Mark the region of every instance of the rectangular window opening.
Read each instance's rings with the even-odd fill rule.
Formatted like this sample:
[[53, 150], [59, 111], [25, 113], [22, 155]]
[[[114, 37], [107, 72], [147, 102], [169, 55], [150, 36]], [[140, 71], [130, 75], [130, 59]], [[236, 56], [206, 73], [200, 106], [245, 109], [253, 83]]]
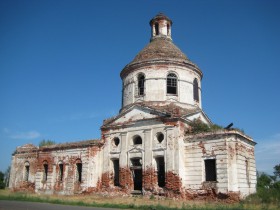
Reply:
[[177, 94], [177, 79], [175, 79], [167, 78], [167, 93], [170, 94]]
[[205, 180], [208, 181], [217, 181], [216, 172], [216, 159], [208, 159], [204, 161], [205, 163], [205, 177], [206, 175]]

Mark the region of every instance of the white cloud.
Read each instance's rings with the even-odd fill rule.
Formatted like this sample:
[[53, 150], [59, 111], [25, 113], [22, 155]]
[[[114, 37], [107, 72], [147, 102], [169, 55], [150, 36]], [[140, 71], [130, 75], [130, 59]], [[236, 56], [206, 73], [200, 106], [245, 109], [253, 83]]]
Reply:
[[280, 164], [280, 133], [278, 133], [274, 135], [265, 139], [260, 140], [256, 140], [257, 143], [255, 152], [256, 156], [256, 160], [257, 170], [260, 171], [265, 172], [272, 175], [273, 171], [273, 167], [277, 164]]
[[27, 131], [29, 132], [24, 132], [10, 133], [9, 137], [13, 139], [28, 139], [28, 140], [37, 138], [41, 136], [41, 134], [39, 132], [35, 131]]

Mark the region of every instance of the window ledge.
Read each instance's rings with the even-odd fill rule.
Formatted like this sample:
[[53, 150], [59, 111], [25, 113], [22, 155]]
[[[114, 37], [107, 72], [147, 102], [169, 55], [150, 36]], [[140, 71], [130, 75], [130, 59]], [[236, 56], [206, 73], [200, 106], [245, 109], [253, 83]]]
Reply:
[[143, 95], [135, 95], [135, 98], [142, 98], [146, 95], [145, 94]]

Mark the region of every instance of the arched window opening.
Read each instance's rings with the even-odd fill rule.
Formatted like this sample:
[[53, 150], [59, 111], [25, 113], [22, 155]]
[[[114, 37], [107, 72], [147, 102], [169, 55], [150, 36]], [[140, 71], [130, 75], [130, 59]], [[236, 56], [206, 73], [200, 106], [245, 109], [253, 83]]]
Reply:
[[24, 181], [28, 181], [29, 179], [29, 177], [30, 165], [28, 161], [26, 162], [25, 163], [24, 177]]
[[119, 144], [120, 143], [120, 139], [117, 137], [116, 136], [113, 140], [113, 145], [117, 147]]
[[59, 181], [63, 181], [63, 174], [64, 172], [63, 163], [64, 162], [60, 161], [58, 167], [59, 165]]
[[155, 29], [156, 35], [159, 35], [159, 24], [157, 23], [155, 23]]
[[164, 139], [164, 137], [163, 133], [159, 132], [161, 133], [157, 133], [156, 136], [157, 139], [160, 144]]
[[76, 175], [77, 179], [76, 177], [77, 182], [82, 182], [82, 164], [81, 160], [77, 160], [76, 163], [76, 171], [77, 177]]
[[167, 75], [167, 94], [172, 94], [176, 95], [177, 93], [177, 78], [176, 74], [172, 73], [171, 73]]
[[46, 182], [48, 177], [48, 163], [49, 162], [45, 161], [43, 163], [43, 182]]
[[145, 76], [143, 74], [139, 74], [138, 77], [138, 94], [139, 96], [143, 96], [144, 95], [145, 81]]
[[170, 35], [170, 26], [171, 25], [167, 24], [167, 35]]
[[142, 144], [142, 138], [141, 137], [137, 135], [137, 137], [136, 135], [133, 139], [133, 144], [136, 145]]
[[193, 97], [195, 101], [199, 102], [199, 93], [198, 82], [196, 78], [195, 77], [193, 84]]

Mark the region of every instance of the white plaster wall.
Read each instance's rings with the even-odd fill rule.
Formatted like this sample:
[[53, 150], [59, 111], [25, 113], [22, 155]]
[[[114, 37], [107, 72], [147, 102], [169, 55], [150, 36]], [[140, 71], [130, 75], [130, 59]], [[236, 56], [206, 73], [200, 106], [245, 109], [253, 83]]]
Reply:
[[[177, 135], [178, 131], [176, 126], [166, 125], [158, 121], [153, 120], [146, 122], [137, 122], [129, 127], [112, 130], [105, 134], [105, 139], [106, 143], [104, 149], [104, 173], [108, 172], [111, 173], [113, 172], [113, 168], [110, 164], [111, 160], [114, 159], [119, 158], [120, 162], [120, 167], [125, 168], [130, 168], [130, 158], [142, 158], [142, 169], [144, 170], [150, 167], [157, 168], [155, 158], [160, 157], [164, 157], [165, 163], [165, 170], [174, 172], [179, 173], [180, 166], [178, 162], [180, 154], [178, 152], [179, 145], [176, 142], [178, 139]], [[132, 140], [135, 135], [141, 136], [142, 140], [142, 145], [133, 145], [133, 140]], [[160, 132], [164, 134], [164, 139], [160, 144], [157, 139], [156, 134]], [[117, 137], [120, 139], [120, 143], [116, 148], [112, 142], [115, 137]]]
[[[192, 70], [185, 67], [180, 67], [172, 65], [155, 65], [150, 67], [140, 68], [127, 75], [123, 80], [124, 87], [123, 92], [123, 106], [133, 103], [140, 100], [145, 101], [170, 101], [174, 100], [185, 104], [198, 105], [201, 109], [201, 79], [199, 75]], [[166, 78], [169, 72], [177, 73], [178, 80], [178, 84], [177, 95], [171, 95], [167, 94], [166, 85]], [[137, 96], [137, 76], [140, 72], [145, 74], [145, 94], [141, 97]], [[196, 77], [198, 81], [200, 99], [199, 103], [193, 100], [193, 82]]]
[[[252, 193], [256, 193], [256, 169], [254, 153], [254, 147], [246, 141], [241, 141], [240, 138], [237, 142], [236, 147], [237, 155], [236, 159], [237, 165], [237, 175], [239, 191], [240, 191], [241, 195], [246, 196]], [[248, 166], [246, 168], [246, 159], [247, 161]]]
[[[232, 192], [240, 193], [242, 197], [255, 192], [256, 188], [256, 171], [254, 153], [253, 155], [254, 148], [253, 143], [237, 135], [223, 135], [222, 137], [216, 138], [214, 136], [210, 138], [206, 136], [198, 139], [195, 137], [185, 140], [185, 171], [184, 186], [188, 189], [201, 189], [202, 184], [205, 180], [205, 172], [204, 159], [212, 158], [216, 158], [216, 164], [217, 182], [216, 184], [218, 192], [225, 193]], [[248, 160], [248, 167], [246, 172], [246, 167], [245, 160]]]
[[30, 153], [26, 154], [22, 154], [13, 156], [12, 159], [10, 175], [9, 188], [14, 188], [19, 187], [24, 180], [25, 176], [25, 163], [28, 162], [29, 162], [30, 166], [29, 171], [28, 182], [33, 183], [35, 182], [35, 175], [34, 171], [35, 171], [37, 166], [36, 157], [36, 153]]
[[193, 139], [185, 142], [185, 170], [184, 185], [186, 189], [200, 190], [204, 181], [205, 183], [205, 167], [204, 160], [207, 159], [212, 159], [212, 158], [216, 159], [216, 168], [217, 182], [216, 184], [218, 192], [226, 193], [228, 189], [227, 156], [226, 139]]

